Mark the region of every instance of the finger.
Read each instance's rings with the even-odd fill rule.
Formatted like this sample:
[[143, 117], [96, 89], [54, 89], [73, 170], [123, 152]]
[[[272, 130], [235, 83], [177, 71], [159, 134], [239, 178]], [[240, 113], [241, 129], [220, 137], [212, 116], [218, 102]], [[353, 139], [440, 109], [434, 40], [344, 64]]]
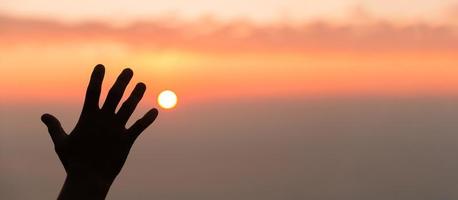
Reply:
[[119, 110], [117, 114], [119, 120], [123, 125], [126, 124], [130, 116], [131, 116], [139, 102], [142, 98], [144, 94], [146, 89], [146, 85], [143, 83], [138, 83], [129, 97], [123, 104]]
[[41, 118], [42, 122], [47, 126], [48, 130], [49, 133], [54, 144], [57, 145], [66, 135], [66, 134], [61, 125], [58, 119], [53, 116], [49, 114], [43, 114]]
[[100, 64], [98, 64], [94, 69], [92, 73], [88, 87], [86, 93], [85, 101], [83, 107], [83, 112], [85, 112], [98, 109], [99, 103], [100, 93], [105, 71], [104, 66]]
[[133, 71], [132, 70], [127, 68], [123, 70], [110, 90], [107, 97], [105, 102], [102, 108], [102, 110], [112, 113], [114, 113], [115, 110], [121, 99], [126, 87], [131, 79], [133, 75]]
[[158, 115], [158, 110], [154, 108], [150, 110], [143, 116], [143, 117], [135, 122], [128, 130], [128, 135], [129, 133], [134, 141], [148, 126], [149, 126], [153, 123]]

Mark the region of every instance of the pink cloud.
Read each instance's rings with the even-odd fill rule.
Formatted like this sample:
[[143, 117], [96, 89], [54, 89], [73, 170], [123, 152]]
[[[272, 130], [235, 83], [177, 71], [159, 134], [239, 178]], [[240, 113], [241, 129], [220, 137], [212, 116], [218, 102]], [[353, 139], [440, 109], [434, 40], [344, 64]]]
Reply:
[[72, 25], [60, 23], [55, 21], [42, 19], [25, 19], [0, 16], [0, 39], [4, 45], [17, 44], [91, 42], [101, 42], [106, 41], [123, 43], [134, 48], [178, 48], [203, 51], [286, 51], [302, 52], [315, 51], [434, 51], [458, 51], [458, 37], [456, 28], [449, 26], [437, 26], [420, 23], [400, 26], [387, 22], [374, 22], [363, 25], [334, 25], [324, 22], [309, 23], [295, 26], [283, 24], [260, 25], [241, 20], [228, 23], [222, 23], [205, 20], [194, 22], [175, 22], [171, 23], [166, 20], [152, 20], [148, 22], [137, 22], [124, 27], [115, 27], [102, 23], [95, 22]]

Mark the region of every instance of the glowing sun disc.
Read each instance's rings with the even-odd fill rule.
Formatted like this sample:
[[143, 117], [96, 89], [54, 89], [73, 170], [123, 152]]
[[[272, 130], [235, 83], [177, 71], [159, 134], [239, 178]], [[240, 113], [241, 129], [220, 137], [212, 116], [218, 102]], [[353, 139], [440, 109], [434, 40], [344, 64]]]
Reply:
[[177, 97], [175, 93], [173, 91], [169, 90], [164, 90], [166, 91], [163, 91], [159, 94], [157, 99], [160, 106], [165, 109], [170, 109], [175, 107], [177, 103]]

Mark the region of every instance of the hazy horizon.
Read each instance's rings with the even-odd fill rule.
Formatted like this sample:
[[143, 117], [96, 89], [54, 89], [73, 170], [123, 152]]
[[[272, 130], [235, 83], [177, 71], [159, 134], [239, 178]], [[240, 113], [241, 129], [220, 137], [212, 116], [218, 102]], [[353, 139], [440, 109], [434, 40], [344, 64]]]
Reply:
[[[156, 123], [143, 134], [134, 147], [124, 169], [111, 190], [108, 199], [115, 199], [310, 199], [454, 199], [458, 197], [456, 189], [458, 160], [456, 159], [457, 141], [458, 98], [360, 98], [295, 99], [247, 100], [230, 103], [197, 104], [191, 107], [178, 107], [173, 111], [162, 111]], [[28, 106], [16, 105], [2, 108], [0, 157], [1, 163], [1, 194], [6, 199], [55, 198], [64, 178], [64, 171], [59, 162], [45, 128], [38, 119], [43, 112], [50, 112], [59, 117], [66, 131], [72, 128], [78, 117], [80, 105], [56, 105], [40, 103], [40, 105]], [[143, 108], [136, 112], [136, 117], [144, 112]]]

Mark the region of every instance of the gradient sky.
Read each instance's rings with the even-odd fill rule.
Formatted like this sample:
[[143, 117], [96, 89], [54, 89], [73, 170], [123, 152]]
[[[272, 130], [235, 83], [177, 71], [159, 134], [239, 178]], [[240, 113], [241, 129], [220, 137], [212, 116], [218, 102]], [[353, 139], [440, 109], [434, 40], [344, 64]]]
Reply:
[[458, 49], [457, 27], [454, 19], [457, 15], [458, 1], [438, 1], [428, 0], [406, 1], [340, 1], [335, 0], [315, 1], [177, 1], [152, 2], [148, 1], [124, 2], [100, 1], [79, 1], [75, 3], [67, 1], [50, 1], [4, 0], [0, 7], [0, 48], [2, 72], [0, 83], [2, 101], [15, 102], [31, 98], [47, 100], [54, 98], [68, 100], [77, 98], [84, 90], [83, 84], [95, 63], [103, 63], [112, 69], [112, 78], [125, 66], [132, 67], [137, 73], [138, 80], [154, 85], [151, 96], [163, 89], [175, 89], [181, 98], [208, 100], [222, 98], [277, 96], [299, 97], [304, 96], [342, 95], [346, 96], [377, 95], [405, 96], [420, 95], [455, 95], [458, 90], [456, 53]]

